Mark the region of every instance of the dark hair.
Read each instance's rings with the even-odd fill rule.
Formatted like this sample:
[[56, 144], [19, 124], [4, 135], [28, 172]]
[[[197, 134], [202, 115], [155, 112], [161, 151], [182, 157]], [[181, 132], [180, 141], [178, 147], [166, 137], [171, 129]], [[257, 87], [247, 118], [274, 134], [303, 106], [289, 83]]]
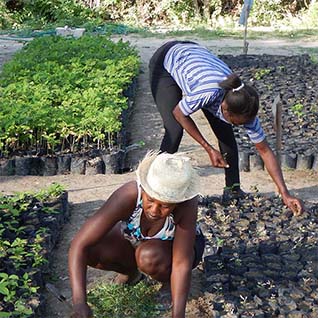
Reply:
[[241, 87], [243, 83], [237, 74], [232, 74], [225, 80], [218, 84], [225, 91], [225, 95], [224, 100], [228, 107], [228, 111], [235, 115], [241, 115], [249, 119], [253, 118], [257, 115], [259, 107], [259, 97], [257, 92], [252, 86], [244, 84], [245, 86]]

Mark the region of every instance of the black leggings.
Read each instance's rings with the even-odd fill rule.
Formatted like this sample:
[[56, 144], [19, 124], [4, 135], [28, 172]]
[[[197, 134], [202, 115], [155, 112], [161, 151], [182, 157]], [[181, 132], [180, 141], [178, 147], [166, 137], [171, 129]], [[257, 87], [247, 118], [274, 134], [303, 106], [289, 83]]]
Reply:
[[[173, 153], [177, 152], [183, 135], [183, 128], [176, 120], [172, 112], [182, 98], [182, 91], [170, 74], [165, 69], [163, 65], [165, 56], [169, 49], [176, 44], [181, 43], [194, 43], [187, 41], [171, 41], [166, 43], [156, 51], [150, 60], [149, 65], [150, 81], [151, 91], [158, 109], [163, 121], [165, 132], [159, 151]], [[238, 151], [236, 142], [233, 131], [232, 126], [222, 121], [206, 110], [202, 110], [218, 140], [220, 151], [231, 167], [225, 169], [225, 181], [227, 188], [240, 183], [238, 163]]]
[[201, 233], [196, 235], [194, 249], [194, 260], [192, 265], [192, 269], [196, 268], [199, 263], [201, 262], [202, 258], [205, 248], [206, 241], [204, 236], [201, 231]]

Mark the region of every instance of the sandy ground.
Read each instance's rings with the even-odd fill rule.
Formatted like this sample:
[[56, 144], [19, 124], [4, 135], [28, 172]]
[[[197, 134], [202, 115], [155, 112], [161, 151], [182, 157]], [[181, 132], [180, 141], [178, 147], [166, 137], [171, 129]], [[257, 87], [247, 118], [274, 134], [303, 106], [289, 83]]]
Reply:
[[[71, 295], [67, 269], [67, 252], [71, 239], [83, 223], [108, 197], [115, 189], [125, 182], [135, 178], [134, 171], [119, 175], [100, 175], [92, 176], [68, 175], [47, 177], [27, 176], [0, 177], [0, 191], [7, 194], [21, 191], [38, 190], [47, 186], [53, 182], [63, 184], [69, 192], [69, 199], [72, 215], [69, 223], [65, 225], [61, 233], [61, 238], [54, 252], [52, 274], [56, 280], [55, 285], [68, 299]], [[130, 143], [144, 141], [145, 147], [130, 152], [128, 158], [132, 168], [136, 165], [148, 149], [158, 149], [163, 132], [162, 123], [151, 96], [148, 80], [148, 61], [155, 50], [169, 39], [144, 38], [134, 35], [120, 36], [124, 41], [128, 41], [139, 50], [142, 63], [135, 102], [135, 106], [128, 129], [131, 133]], [[207, 154], [185, 134], [179, 150], [190, 156], [201, 177], [202, 195], [221, 195], [224, 184], [224, 176], [222, 170], [211, 168]], [[274, 40], [249, 40], [249, 54], [264, 54], [287, 55], [304, 53], [312, 47], [318, 47], [318, 42], [302, 41]], [[291, 192], [305, 201], [318, 202], [318, 173], [313, 171], [291, 171], [284, 171], [285, 180]], [[265, 171], [241, 173], [241, 182], [244, 190], [249, 191], [255, 187], [261, 192], [269, 195], [275, 193], [275, 186]], [[200, 40], [193, 38], [187, 38], [205, 45], [217, 54], [242, 54], [243, 40], [222, 39], [218, 40]], [[45, 318], [59, 317], [68, 317], [67, 307], [45, 292], [44, 296], [47, 300]], [[7, 60], [24, 45], [20, 42], [0, 39], [0, 65]], [[195, 317], [196, 298], [200, 295], [197, 289], [199, 283], [196, 279], [196, 273], [193, 280], [193, 287], [188, 308], [188, 317]], [[196, 114], [195, 120], [206, 137], [216, 145], [216, 141], [203, 116]], [[98, 280], [107, 280], [112, 274], [89, 269], [88, 280], [91, 285]]]

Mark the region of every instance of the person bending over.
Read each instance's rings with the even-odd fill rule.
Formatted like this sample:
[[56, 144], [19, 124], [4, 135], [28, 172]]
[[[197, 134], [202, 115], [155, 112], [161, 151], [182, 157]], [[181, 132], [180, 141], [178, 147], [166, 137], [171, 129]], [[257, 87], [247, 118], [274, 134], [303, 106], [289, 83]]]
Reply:
[[[225, 168], [225, 188], [223, 194], [223, 201], [241, 197], [245, 194], [240, 187], [238, 150], [232, 127], [234, 125], [243, 125], [248, 135], [259, 153], [285, 204], [297, 215], [301, 214], [303, 210], [302, 202], [297, 198], [291, 196], [286, 186], [280, 166], [273, 152], [269, 146], [257, 115], [259, 107], [259, 98], [256, 90], [252, 87], [243, 83], [237, 75], [233, 74], [229, 67], [221, 60], [215, 56], [207, 49], [194, 42], [180, 41], [170, 41], [161, 46], [154, 54], [150, 60], [149, 65], [151, 91], [160, 114], [163, 120], [165, 132], [160, 148], [161, 152], [176, 153], [180, 144], [184, 130], [205, 149], [214, 167]], [[202, 110], [218, 140], [220, 152], [211, 145], [204, 137], [190, 115], [199, 110]]]

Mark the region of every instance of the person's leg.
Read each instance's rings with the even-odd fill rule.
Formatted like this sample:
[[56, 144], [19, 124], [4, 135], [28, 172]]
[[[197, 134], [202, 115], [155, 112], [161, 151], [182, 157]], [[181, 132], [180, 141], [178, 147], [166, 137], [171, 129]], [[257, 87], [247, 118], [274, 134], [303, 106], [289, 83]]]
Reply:
[[228, 163], [230, 167], [225, 169], [225, 183], [227, 187], [234, 189], [240, 187], [239, 164], [238, 155], [238, 150], [232, 127], [231, 125], [226, 123], [212, 115], [209, 111], [203, 110], [204, 114], [208, 121], [214, 133], [218, 140], [219, 144], [220, 151], [225, 159]]
[[169, 48], [178, 42], [174, 41], [167, 43], [156, 51], [156, 52], [151, 59], [149, 65], [150, 81], [151, 91], [158, 110], [162, 118], [165, 131], [163, 139], [159, 150], [163, 152], [174, 153], [178, 150], [183, 134], [183, 127], [178, 123], [173, 115], [172, 111], [182, 98], [182, 91], [168, 72], [164, 69], [163, 65], [164, 57]]
[[[159, 291], [157, 298], [159, 304], [158, 309], [161, 310], [168, 310], [171, 306], [171, 295], [170, 278], [172, 267], [172, 251], [173, 241], [153, 240], [149, 240], [141, 243], [136, 250], [136, 258], [139, 270], [148, 275], [153, 279], [162, 283], [162, 285]], [[205, 245], [205, 239], [202, 233], [196, 236], [192, 255], [188, 256], [192, 258], [192, 268], [195, 268], [199, 263], [201, 261]]]
[[[173, 241], [155, 240], [148, 240], [141, 243], [136, 249], [136, 257], [137, 265], [140, 271], [147, 274], [157, 281], [164, 282], [169, 282], [171, 273], [172, 265], [172, 251]], [[193, 251], [193, 255], [188, 257], [192, 257], [193, 261], [192, 268], [195, 268], [199, 263], [201, 261], [205, 246], [205, 238], [203, 233], [196, 235]]]
[[172, 251], [173, 241], [167, 241], [154, 239], [142, 242], [136, 249], [136, 260], [140, 271], [148, 275], [153, 279], [157, 281], [162, 283], [160, 288], [156, 296], [156, 300], [158, 304], [156, 307], [160, 311], [165, 311], [171, 308], [172, 301], [171, 296], [170, 279], [172, 267]]
[[119, 223], [114, 226], [114, 228], [106, 235], [95, 245], [89, 248], [87, 252], [87, 265], [94, 268], [111, 271], [114, 271], [118, 273], [123, 274], [120, 278], [120, 283], [129, 283], [133, 281], [139, 274], [135, 257], [135, 249], [129, 241], [125, 239], [121, 232], [120, 223]]
[[173, 110], [182, 98], [182, 93], [178, 86], [172, 80], [165, 78], [160, 78], [158, 81], [158, 89], [156, 92], [155, 99], [158, 110], [162, 118], [164, 126], [164, 136], [161, 143], [160, 151], [164, 152], [173, 153], [177, 152], [183, 135], [183, 128], [178, 122], [175, 118], [173, 114]]
[[205, 247], [206, 239], [205, 241], [205, 236], [201, 233], [196, 235], [195, 243], [194, 248], [194, 259], [192, 267], [193, 269], [197, 267], [200, 262], [201, 262]]
[[152, 240], [147, 240], [141, 243], [136, 249], [136, 257], [137, 265], [140, 271], [150, 276], [155, 280], [161, 282], [169, 282], [171, 273], [172, 263], [172, 249], [173, 241], [167, 241], [154, 239]]

